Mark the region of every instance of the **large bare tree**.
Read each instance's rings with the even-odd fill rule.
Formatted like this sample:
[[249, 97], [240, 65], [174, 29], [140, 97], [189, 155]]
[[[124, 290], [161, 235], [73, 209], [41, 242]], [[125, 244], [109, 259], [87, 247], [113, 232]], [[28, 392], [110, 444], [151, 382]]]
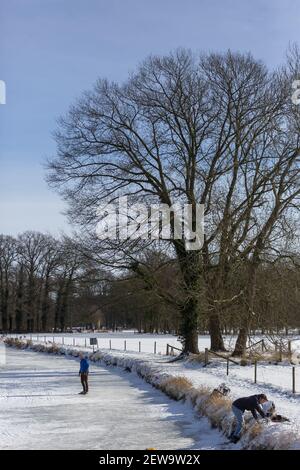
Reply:
[[[197, 203], [202, 203], [205, 208], [207, 231], [203, 249], [190, 250], [186, 240], [170, 239], [168, 245], [177, 261], [181, 275], [182, 295], [179, 307], [181, 314], [181, 335], [185, 352], [198, 353], [198, 317], [207, 313], [199, 303], [201, 287], [206, 284], [209, 309], [209, 324], [213, 349], [225, 349], [219, 325], [226, 302], [226, 284], [229, 272], [240, 259], [247, 259], [251, 267], [256, 266], [257, 251], [270, 234], [280, 214], [294, 201], [296, 194], [297, 159], [299, 152], [297, 113], [287, 104], [290, 99], [287, 76], [280, 72], [269, 72], [265, 66], [248, 54], [228, 53], [195, 57], [188, 51], [180, 50], [166, 57], [149, 57], [123, 85], [99, 80], [92, 91], [85, 93], [61, 121], [56, 136], [58, 148], [56, 157], [50, 163], [50, 182], [55, 185], [69, 202], [71, 219], [90, 229], [97, 223], [97, 209], [100, 203], [114, 201], [118, 195], [125, 195], [132, 201], [159, 202], [171, 207], [176, 203], [191, 204], [194, 227]], [[248, 295], [250, 305], [254, 290], [249, 286]], [[253, 279], [253, 268], [249, 269], [249, 280]], [[282, 201], [278, 207], [278, 198]], [[245, 295], [244, 291], [236, 295]]]

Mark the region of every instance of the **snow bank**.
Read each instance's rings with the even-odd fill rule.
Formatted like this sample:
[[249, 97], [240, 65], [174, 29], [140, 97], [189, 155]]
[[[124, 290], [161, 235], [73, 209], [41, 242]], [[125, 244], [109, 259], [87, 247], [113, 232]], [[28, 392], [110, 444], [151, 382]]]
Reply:
[[[231, 409], [231, 400], [223, 396], [216, 396], [209, 387], [195, 387], [187, 377], [175, 375], [163, 372], [162, 367], [149, 358], [139, 358], [134, 355], [126, 354], [116, 351], [108, 351], [99, 350], [94, 353], [66, 346], [59, 346], [50, 342], [46, 344], [35, 344], [29, 341], [7, 338], [5, 341], [7, 345], [23, 349], [29, 348], [34, 351], [77, 357], [81, 351], [88, 356], [91, 362], [103, 364], [107, 366], [115, 366], [127, 371], [135, 373], [153, 386], [177, 401], [182, 400], [191, 405], [199, 414], [208, 418], [212, 427], [221, 431], [224, 435], [229, 436], [234, 428], [234, 419]], [[240, 443], [241, 447], [248, 450], [261, 449], [273, 450], [294, 449], [300, 449], [300, 436], [297, 430], [291, 426], [288, 427], [279, 423], [275, 425], [256, 422], [248, 417], [245, 421], [244, 431]]]

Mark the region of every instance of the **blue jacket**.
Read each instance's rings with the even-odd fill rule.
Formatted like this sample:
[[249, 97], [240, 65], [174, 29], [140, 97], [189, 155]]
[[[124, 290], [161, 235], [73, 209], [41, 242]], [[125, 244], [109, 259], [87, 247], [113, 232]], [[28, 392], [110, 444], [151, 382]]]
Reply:
[[82, 358], [84, 359], [81, 359], [80, 364], [80, 368], [79, 373], [88, 373], [89, 369], [89, 363], [87, 359], [86, 358]]
[[236, 400], [231, 404], [243, 412], [247, 410], [251, 411], [254, 418], [258, 419], [257, 410], [262, 417], [263, 418], [265, 418], [265, 414], [258, 400], [258, 395], [254, 395], [252, 396], [240, 398]]

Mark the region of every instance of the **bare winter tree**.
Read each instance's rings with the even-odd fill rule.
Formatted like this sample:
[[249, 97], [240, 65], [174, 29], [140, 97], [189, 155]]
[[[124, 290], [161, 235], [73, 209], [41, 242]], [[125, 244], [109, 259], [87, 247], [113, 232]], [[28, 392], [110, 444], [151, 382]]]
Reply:
[[[249, 260], [249, 266], [254, 266], [263, 241], [268, 238], [277, 219], [294, 200], [296, 194], [297, 158], [299, 154], [298, 129], [295, 117], [287, 103], [290, 98], [284, 74], [268, 72], [265, 66], [248, 55], [228, 53], [224, 54], [211, 54], [197, 59], [188, 51], [181, 50], [164, 57], [151, 57], [144, 62], [125, 84], [119, 85], [103, 80], [98, 81], [92, 92], [86, 93], [61, 121], [56, 136], [58, 146], [57, 157], [50, 162], [50, 182], [56, 186], [70, 203], [70, 216], [85, 227], [97, 223], [97, 208], [102, 201], [111, 202], [119, 195], [127, 195], [130, 201], [160, 202], [171, 208], [176, 203], [191, 204], [194, 227], [196, 203], [205, 204], [207, 231], [203, 249], [190, 250], [185, 240], [170, 239], [169, 244], [178, 263], [183, 289], [179, 309], [181, 313], [181, 334], [185, 352], [198, 353], [198, 320], [205, 312], [199, 303], [201, 287], [206, 284], [208, 303], [210, 307], [209, 323], [213, 349], [225, 349], [219, 327], [226, 299], [226, 285], [228, 274], [234, 265], [242, 259]], [[249, 286], [249, 300], [254, 293]], [[249, 268], [249, 280], [254, 275]]]
[[[233, 296], [234, 301], [241, 298], [247, 305], [247, 313], [242, 321], [242, 325], [234, 354], [240, 355], [245, 350], [247, 337], [254, 312], [253, 307], [257, 269], [266, 252], [270, 253], [278, 247], [278, 236], [283, 237], [288, 214], [292, 212], [295, 218], [295, 204], [299, 195], [299, 109], [292, 104], [290, 88], [293, 76], [285, 70], [270, 75], [259, 63], [255, 65], [249, 61], [244, 65], [242, 60], [234, 60], [229, 56], [211, 56], [206, 63], [205, 71], [209, 71], [209, 76], [222, 90], [218, 100], [228, 105], [228, 125], [234, 128], [234, 138], [228, 150], [232, 164], [229, 171], [219, 179], [219, 192], [212, 208], [211, 217], [213, 218], [211, 235], [207, 237], [203, 252], [206, 258], [208, 291], [212, 290], [212, 300], [219, 315], [211, 314], [211, 321], [219, 318], [223, 309], [228, 307], [226, 296], [226, 285], [230, 272], [243, 263], [248, 265], [248, 276], [242, 289]], [[216, 345], [223, 346], [220, 338], [215, 335]], [[210, 247], [215, 245], [215, 253]], [[217, 264], [214, 260], [218, 256]], [[216, 223], [216, 218], [221, 221]]]
[[54, 290], [54, 281], [57, 270], [59, 266], [60, 260], [59, 244], [57, 242], [54, 238], [50, 236], [46, 236], [45, 239], [44, 253], [41, 262], [40, 271], [40, 275], [42, 283], [41, 296], [41, 331], [47, 331], [49, 326], [49, 316], [51, 308], [51, 302], [50, 295]]
[[84, 262], [77, 244], [71, 239], [65, 236], [59, 246], [58, 255], [58, 267], [56, 271], [56, 299], [54, 321], [54, 329], [64, 331], [68, 323], [72, 326], [72, 317], [69, 318], [70, 301], [73, 294], [76, 293], [76, 289], [75, 284], [78, 277], [79, 279], [84, 268]]
[[23, 310], [24, 314], [24, 319], [27, 331], [32, 331], [40, 328], [40, 319], [38, 305], [40, 299], [41, 287], [39, 279], [39, 276], [45, 254], [47, 250], [47, 236], [41, 233], [28, 231], [20, 235], [18, 239], [18, 245], [19, 261], [22, 267], [22, 272], [26, 274], [26, 285], [23, 284], [24, 292]]

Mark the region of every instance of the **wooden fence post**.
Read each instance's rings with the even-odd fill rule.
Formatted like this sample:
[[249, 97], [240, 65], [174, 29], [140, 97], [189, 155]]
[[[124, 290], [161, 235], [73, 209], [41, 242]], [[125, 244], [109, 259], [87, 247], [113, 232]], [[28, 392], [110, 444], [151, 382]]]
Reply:
[[167, 343], [166, 348], [166, 354], [168, 357], [169, 353], [169, 346]]
[[227, 357], [227, 370], [226, 373], [228, 377], [229, 374], [229, 360]]
[[208, 348], [205, 348], [205, 366], [209, 365], [208, 364]]
[[154, 345], [154, 354], [156, 354], [157, 348], [157, 344], [155, 340]]
[[280, 343], [279, 356], [279, 362], [282, 362], [282, 346]]
[[111, 340], [109, 340], [109, 349], [111, 350], [112, 349], [111, 344]]
[[126, 351], [126, 340], [124, 340], [124, 351]]
[[254, 363], [254, 383], [257, 383], [257, 360], [255, 360]]
[[293, 366], [292, 369], [292, 392], [295, 393], [296, 393], [295, 386], [295, 366]]
[[139, 340], [139, 352], [141, 352], [141, 342]]

